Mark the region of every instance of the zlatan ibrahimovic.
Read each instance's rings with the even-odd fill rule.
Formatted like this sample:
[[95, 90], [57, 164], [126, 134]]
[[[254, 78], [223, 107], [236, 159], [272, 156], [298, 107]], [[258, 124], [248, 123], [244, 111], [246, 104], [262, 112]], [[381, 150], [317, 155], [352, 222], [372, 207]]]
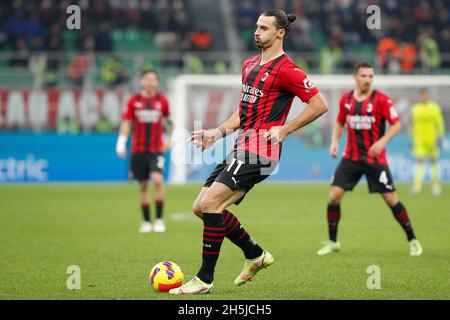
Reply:
[[[377, 90], [372, 89], [374, 73], [373, 67], [366, 63], [361, 63], [355, 68], [354, 77], [356, 84], [355, 90], [344, 93], [340, 99], [339, 112], [336, 125], [333, 131], [330, 153], [331, 157], [337, 157], [339, 145], [339, 140], [346, 125], [347, 140], [342, 159], [335, 172], [329, 196], [327, 212], [329, 239], [317, 253], [319, 255], [325, 255], [329, 253], [339, 251], [341, 245], [337, 239], [337, 229], [341, 214], [340, 203], [346, 191], [351, 191], [363, 175], [366, 177], [370, 193], [379, 193], [391, 210], [395, 218], [405, 231], [409, 243], [411, 256], [418, 256], [423, 252], [420, 243], [416, 240], [406, 208], [398, 199], [388, 165], [385, 148], [386, 143], [399, 133], [401, 129], [399, 118], [392, 101], [389, 96]], [[386, 121], [392, 126], [385, 132]]]
[[[261, 54], [248, 58], [242, 65], [242, 93], [239, 108], [226, 122], [217, 129], [195, 131], [192, 135], [192, 141], [202, 149], [208, 148], [219, 139], [234, 131], [239, 130], [234, 149], [222, 163], [218, 165], [207, 180], [193, 205], [193, 212], [202, 219], [204, 224], [203, 232], [202, 265], [196, 276], [184, 285], [171, 290], [170, 294], [190, 294], [207, 293], [213, 290], [214, 269], [219, 256], [221, 245], [225, 237], [242, 249], [245, 257], [244, 269], [233, 283], [241, 285], [252, 279], [258, 271], [272, 264], [274, 259], [271, 254], [259, 246], [250, 236], [242, 226], [236, 216], [226, 209], [231, 205], [240, 203], [247, 192], [256, 184], [267, 178], [276, 167], [280, 156], [281, 144], [287, 135], [313, 121], [327, 111], [327, 105], [323, 97], [301, 69], [293, 63], [283, 50], [283, 40], [289, 31], [290, 25], [295, 19], [295, 15], [286, 13], [281, 10], [270, 10], [263, 13], [258, 19], [254, 35], [256, 44], [262, 50]], [[284, 124], [295, 96], [309, 105], [293, 121]]]

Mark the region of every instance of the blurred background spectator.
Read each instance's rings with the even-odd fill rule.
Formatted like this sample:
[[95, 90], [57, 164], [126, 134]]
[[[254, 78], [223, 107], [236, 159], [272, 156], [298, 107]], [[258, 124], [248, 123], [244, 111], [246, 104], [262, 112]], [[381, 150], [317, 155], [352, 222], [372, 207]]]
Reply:
[[70, 118], [70, 117], [66, 117], [61, 119], [57, 122], [56, 131], [59, 134], [76, 134], [80, 132], [80, 124], [76, 121]]

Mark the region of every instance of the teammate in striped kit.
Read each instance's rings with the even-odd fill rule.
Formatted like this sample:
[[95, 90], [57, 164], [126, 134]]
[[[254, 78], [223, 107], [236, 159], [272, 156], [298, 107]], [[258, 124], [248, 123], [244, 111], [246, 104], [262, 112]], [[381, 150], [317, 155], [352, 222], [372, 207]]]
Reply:
[[[343, 158], [335, 172], [329, 196], [327, 212], [329, 239], [317, 253], [321, 256], [340, 250], [340, 244], [337, 238], [337, 228], [341, 216], [340, 203], [346, 191], [351, 191], [359, 181], [362, 175], [366, 177], [370, 193], [380, 193], [386, 203], [390, 208], [395, 218], [405, 231], [409, 243], [411, 256], [419, 256], [422, 252], [422, 248], [414, 234], [406, 208], [398, 199], [386, 158], [385, 144], [401, 131], [399, 118], [392, 101], [390, 97], [383, 93], [372, 88], [374, 73], [373, 67], [366, 63], [361, 63], [355, 68], [354, 77], [356, 84], [356, 89], [345, 93], [341, 97], [336, 125], [333, 131], [330, 153], [331, 157], [337, 157], [339, 147], [338, 143], [346, 125], [347, 140]], [[387, 120], [391, 126], [385, 133], [385, 124]]]
[[[147, 233], [152, 231], [159, 232], [165, 232], [166, 228], [164, 223], [163, 216], [164, 193], [163, 182], [164, 159], [163, 152], [169, 149], [171, 143], [170, 136], [172, 132], [172, 126], [170, 118], [170, 112], [168, 100], [164, 95], [158, 92], [159, 78], [157, 71], [153, 70], [144, 70], [141, 75], [141, 92], [131, 97], [128, 102], [122, 116], [122, 122], [116, 147], [116, 151], [119, 157], [126, 158], [126, 142], [133, 124], [133, 130], [131, 148], [131, 169], [133, 177], [140, 183], [140, 194], [141, 208], [143, 215], [143, 221], [139, 229], [139, 233]], [[150, 175], [155, 187], [156, 195], [155, 199], [156, 217], [154, 224], [151, 223], [150, 205], [150, 201], [148, 193], [148, 181]], [[163, 130], [167, 131], [169, 137], [165, 142], [163, 139]]]
[[[173, 294], [190, 294], [207, 293], [213, 290], [214, 269], [219, 255], [222, 241], [226, 237], [243, 250], [245, 261], [243, 270], [233, 283], [241, 285], [251, 280], [257, 272], [273, 263], [273, 256], [257, 244], [242, 226], [237, 218], [227, 209], [232, 203], [239, 204], [250, 189], [270, 175], [276, 167], [280, 157], [281, 145], [286, 136], [313, 121], [327, 111], [326, 101], [306, 75], [283, 51], [283, 41], [289, 30], [290, 23], [295, 20], [295, 15], [287, 15], [283, 10], [270, 10], [263, 13], [256, 22], [255, 41], [262, 53], [245, 60], [242, 67], [242, 94], [239, 108], [220, 128], [209, 130], [200, 130], [192, 134], [192, 140], [198, 147], [205, 149], [211, 146], [219, 139], [239, 129], [234, 149], [221, 164], [217, 166], [205, 183], [193, 206], [194, 213], [202, 219], [204, 224], [203, 239], [202, 265], [196, 276], [184, 285], [169, 292]], [[292, 102], [296, 96], [309, 105], [294, 120], [285, 124]]]

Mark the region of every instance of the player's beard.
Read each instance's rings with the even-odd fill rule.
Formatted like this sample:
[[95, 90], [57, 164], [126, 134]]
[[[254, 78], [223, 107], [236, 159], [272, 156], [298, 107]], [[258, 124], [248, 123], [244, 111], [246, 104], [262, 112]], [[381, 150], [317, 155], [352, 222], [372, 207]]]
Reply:
[[366, 93], [370, 91], [371, 89], [371, 85], [369, 84], [363, 84], [361, 87], [361, 91], [362, 93]]
[[255, 38], [254, 40], [256, 45], [259, 49], [264, 49], [265, 47], [264, 43], [259, 39]]
[[152, 88], [152, 89], [143, 88], [142, 90], [146, 96], [152, 96], [156, 94], [156, 90]]

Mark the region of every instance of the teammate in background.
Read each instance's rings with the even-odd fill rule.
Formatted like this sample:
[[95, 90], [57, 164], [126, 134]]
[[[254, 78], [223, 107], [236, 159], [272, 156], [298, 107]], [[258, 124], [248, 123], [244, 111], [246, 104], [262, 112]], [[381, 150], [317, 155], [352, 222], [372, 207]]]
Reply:
[[412, 114], [412, 134], [414, 154], [417, 160], [415, 169], [414, 182], [412, 193], [417, 195], [421, 191], [425, 173], [424, 159], [429, 158], [431, 162], [432, 193], [437, 196], [441, 194], [440, 175], [437, 159], [444, 134], [444, 123], [440, 106], [434, 102], [430, 100], [428, 89], [422, 88], [419, 93], [419, 102], [413, 107]]
[[[317, 253], [321, 256], [340, 250], [340, 244], [337, 238], [338, 224], [341, 216], [340, 203], [346, 191], [351, 191], [358, 182], [362, 175], [366, 176], [370, 193], [379, 193], [390, 208], [395, 218], [405, 231], [409, 244], [411, 256], [419, 256], [422, 252], [422, 248], [415, 236], [405, 207], [399, 200], [396, 193], [386, 156], [385, 145], [396, 135], [400, 132], [401, 126], [398, 115], [389, 96], [372, 88], [374, 69], [370, 64], [362, 63], [356, 67], [353, 77], [356, 83], [356, 89], [342, 94], [340, 101], [337, 122], [333, 130], [330, 155], [337, 158], [339, 148], [339, 140], [346, 125], [347, 141], [343, 157], [335, 172], [330, 192], [327, 212], [329, 239]], [[385, 134], [385, 124], [387, 120], [391, 126]]]
[[[172, 294], [195, 294], [212, 292], [214, 285], [214, 269], [219, 256], [222, 241], [226, 237], [243, 250], [245, 258], [244, 266], [240, 275], [234, 280], [235, 285], [241, 285], [252, 279], [258, 271], [273, 264], [273, 256], [256, 243], [242, 226], [236, 216], [226, 209], [233, 203], [239, 204], [247, 192], [256, 184], [267, 178], [276, 167], [280, 156], [281, 144], [288, 135], [310, 123], [327, 111], [327, 103], [314, 85], [308, 79], [306, 75], [283, 51], [283, 41], [296, 17], [281, 10], [270, 10], [264, 12], [257, 21], [254, 36], [256, 44], [262, 50], [261, 54], [248, 58], [242, 65], [242, 93], [239, 108], [225, 123], [216, 129], [195, 131], [192, 135], [192, 142], [204, 150], [221, 138], [239, 129], [234, 149], [221, 164], [217, 166], [204, 185], [193, 205], [193, 212], [204, 221], [203, 240], [202, 265], [196, 276], [181, 287], [168, 291]], [[295, 95], [309, 105], [293, 121], [284, 124]]]
[[[148, 233], [152, 231], [159, 232], [165, 232], [166, 229], [163, 218], [164, 192], [163, 180], [164, 160], [163, 152], [169, 149], [171, 144], [172, 123], [169, 117], [170, 115], [169, 103], [166, 97], [158, 91], [159, 81], [159, 76], [156, 70], [146, 70], [142, 72], [140, 80], [141, 88], [141, 92], [131, 97], [122, 116], [122, 121], [116, 147], [116, 152], [119, 157], [124, 159], [126, 156], [126, 143], [133, 124], [133, 129], [131, 149], [131, 169], [133, 177], [140, 183], [140, 200], [143, 217], [143, 221], [139, 229], [139, 233]], [[156, 218], [153, 226], [151, 223], [150, 201], [148, 191], [148, 180], [150, 176], [153, 181], [156, 193], [155, 199], [156, 211]], [[163, 136], [163, 131], [167, 132], [169, 138], [164, 141]]]

